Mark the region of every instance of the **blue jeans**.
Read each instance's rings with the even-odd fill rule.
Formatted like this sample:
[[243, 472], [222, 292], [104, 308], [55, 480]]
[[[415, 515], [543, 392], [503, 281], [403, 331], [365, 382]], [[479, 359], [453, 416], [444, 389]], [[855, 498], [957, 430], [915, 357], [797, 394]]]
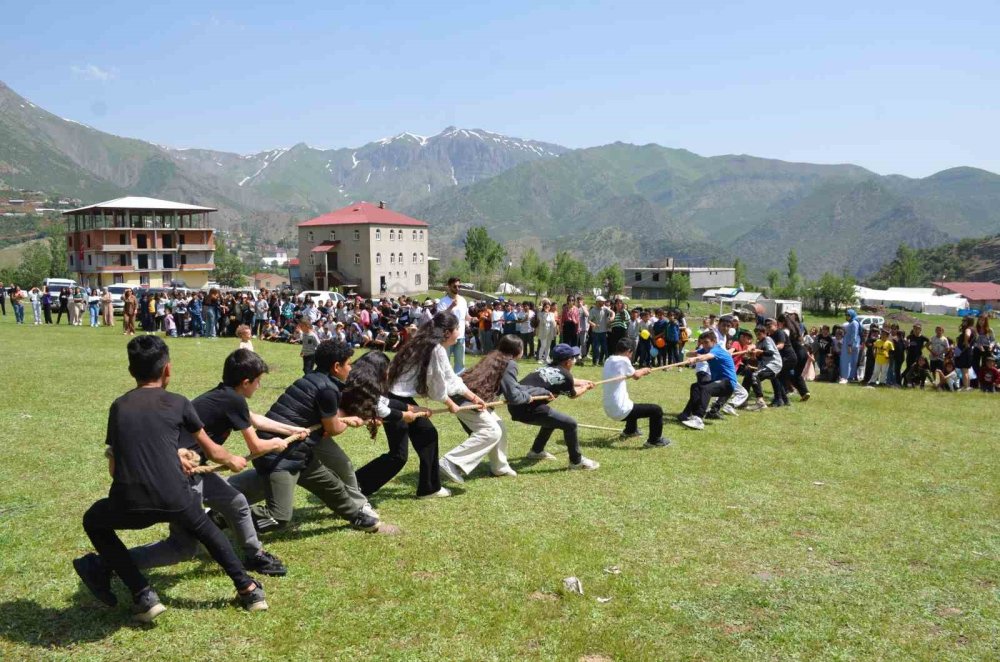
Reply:
[[212, 338], [216, 337], [217, 329], [217, 313], [216, 309], [209, 307], [203, 309], [204, 323], [203, 336]]
[[23, 304], [19, 303], [12, 303], [15, 317], [16, 324], [24, 324], [24, 309]]
[[604, 362], [608, 357], [607, 332], [591, 332], [591, 340], [592, 360], [595, 365]]
[[191, 329], [194, 334], [199, 336], [203, 334], [203, 322], [202, 318], [201, 313], [191, 313]]
[[88, 306], [89, 310], [90, 318], [90, 326], [94, 327], [98, 326], [99, 312], [99, 304], [92, 304]]
[[453, 346], [448, 349], [449, 355], [453, 357], [454, 364], [454, 371], [456, 375], [460, 374], [464, 371], [465, 343], [465, 338], [459, 338]]

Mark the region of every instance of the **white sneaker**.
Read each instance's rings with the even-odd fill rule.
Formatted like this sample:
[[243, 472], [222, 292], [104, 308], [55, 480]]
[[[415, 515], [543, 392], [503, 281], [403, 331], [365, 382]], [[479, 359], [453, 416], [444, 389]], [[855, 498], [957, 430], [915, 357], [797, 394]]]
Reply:
[[446, 488], [441, 487], [438, 491], [430, 494], [423, 495], [418, 497], [420, 499], [443, 498], [450, 497], [452, 494], [452, 492]]
[[491, 471], [491, 474], [496, 477], [501, 477], [506, 476], [517, 477], [517, 472], [509, 466], [502, 469], [495, 471]]
[[364, 513], [376, 519], [380, 519], [380, 515], [370, 503], [366, 502], [363, 506], [361, 510]]
[[450, 480], [457, 483], [464, 483], [464, 480], [458, 467], [446, 457], [439, 458], [440, 471]]
[[846, 379], [840, 378], [837, 383], [841, 385], [847, 384], [848, 382], [848, 380]]
[[739, 415], [734, 407], [730, 404], [725, 404], [721, 409], [722, 412], [726, 414], [731, 416], [738, 417]]
[[704, 421], [699, 417], [693, 416], [685, 420], [681, 421], [681, 424], [691, 429], [698, 430], [703, 430], [705, 426]]
[[537, 453], [533, 451], [529, 451], [526, 455], [526, 459], [539, 460], [553, 460], [557, 458], [554, 455], [546, 451], [544, 451]]
[[570, 462], [568, 466], [569, 470], [585, 470], [590, 471], [597, 470], [600, 466], [599, 462], [581, 456], [580, 462], [576, 463]]

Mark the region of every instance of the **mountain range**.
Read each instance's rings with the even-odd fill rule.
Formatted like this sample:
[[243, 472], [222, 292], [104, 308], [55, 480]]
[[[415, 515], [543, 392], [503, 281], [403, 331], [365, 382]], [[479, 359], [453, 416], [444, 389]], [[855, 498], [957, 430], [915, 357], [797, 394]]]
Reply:
[[46, 112], [0, 83], [0, 185], [47, 190], [93, 202], [126, 194], [144, 195], [217, 206], [219, 227], [255, 231], [257, 236], [274, 239], [290, 235], [293, 223], [358, 200], [380, 200], [432, 224], [432, 252], [445, 258], [461, 256], [461, 241], [469, 226], [484, 225], [515, 255], [529, 245], [548, 255], [568, 248], [592, 266], [643, 263], [673, 256], [694, 263], [729, 263], [737, 256], [750, 266], [753, 278], [782, 265], [789, 250], [795, 248], [804, 277], [845, 269], [862, 277], [889, 261], [901, 241], [920, 249], [1000, 232], [1000, 175], [961, 166], [924, 178], [879, 175], [858, 166], [795, 163], [743, 155], [703, 157], [683, 149], [618, 143], [580, 150], [473, 129], [448, 128], [431, 137], [405, 132], [355, 148], [319, 149], [304, 144], [247, 155], [204, 149], [179, 149], [109, 134]]

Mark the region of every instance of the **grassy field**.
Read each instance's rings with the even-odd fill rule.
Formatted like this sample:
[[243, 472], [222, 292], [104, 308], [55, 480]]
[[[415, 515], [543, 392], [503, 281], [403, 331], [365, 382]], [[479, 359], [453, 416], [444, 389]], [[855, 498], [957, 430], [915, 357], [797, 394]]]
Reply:
[[[265, 546], [289, 563], [290, 575], [266, 582], [270, 612], [250, 615], [232, 605], [230, 581], [210, 563], [192, 563], [156, 571], [149, 576], [168, 609], [153, 628], [131, 625], [125, 611], [100, 606], [78, 582], [69, 561], [90, 548], [79, 521], [87, 506], [106, 494], [109, 481], [102, 453], [107, 407], [131, 385], [125, 366], [124, 339], [116, 329], [14, 327], [11, 311], [0, 322], [0, 443], [5, 452], [0, 484], [0, 659], [370, 659], [374, 660], [997, 659], [1000, 654], [1000, 512], [996, 417], [1000, 400], [986, 395], [877, 390], [818, 384], [811, 402], [714, 423], [701, 433], [667, 423], [671, 448], [649, 450], [600, 431], [581, 431], [585, 454], [603, 463], [596, 473], [567, 472], [565, 447], [553, 444], [559, 462], [524, 463], [533, 431], [514, 424], [511, 453], [518, 478], [474, 476], [450, 500], [415, 501], [415, 460], [376, 497], [381, 515], [405, 531], [396, 538], [352, 532], [301, 491], [295, 529], [265, 539]], [[176, 377], [170, 388], [191, 397], [217, 384], [223, 359], [236, 341], [170, 340]], [[634, 400], [660, 402], [670, 414], [681, 410], [692, 374], [670, 371], [630, 385]], [[263, 412], [298, 372], [299, 358], [291, 346], [258, 346], [273, 368], [251, 406]], [[557, 405], [583, 423], [609, 426], [596, 393]], [[358, 466], [378, 454], [386, 443], [353, 430], [340, 439]], [[456, 420], [436, 417], [444, 451], [463, 440]], [[165, 534], [163, 528], [125, 534], [129, 544], [151, 541]], [[572, 575], [582, 579], [585, 595], [564, 594], [561, 580]]]

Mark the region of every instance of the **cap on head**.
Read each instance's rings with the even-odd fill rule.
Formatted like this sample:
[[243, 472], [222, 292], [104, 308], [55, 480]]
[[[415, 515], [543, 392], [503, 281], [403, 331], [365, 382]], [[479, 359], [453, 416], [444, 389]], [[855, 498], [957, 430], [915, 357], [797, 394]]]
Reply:
[[559, 363], [580, 356], [580, 348], [563, 343], [559, 343], [553, 348], [550, 355], [554, 363]]

